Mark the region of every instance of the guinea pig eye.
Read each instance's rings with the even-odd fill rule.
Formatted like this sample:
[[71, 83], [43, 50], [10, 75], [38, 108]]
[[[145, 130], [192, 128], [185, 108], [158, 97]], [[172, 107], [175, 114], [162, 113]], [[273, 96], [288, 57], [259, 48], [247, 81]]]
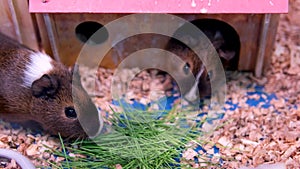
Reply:
[[72, 107], [68, 107], [66, 108], [65, 109], [65, 113], [66, 117], [71, 118], [69, 119], [73, 119], [77, 118], [77, 114], [74, 108]]
[[186, 74], [188, 74], [190, 70], [190, 65], [191, 64], [187, 63], [183, 66], [183, 72]]

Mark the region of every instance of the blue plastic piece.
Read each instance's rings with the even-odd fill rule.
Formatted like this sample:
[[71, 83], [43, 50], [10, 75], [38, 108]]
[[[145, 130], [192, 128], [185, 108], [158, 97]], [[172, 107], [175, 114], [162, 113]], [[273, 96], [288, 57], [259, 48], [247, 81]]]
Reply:
[[202, 146], [198, 145], [194, 150], [197, 152], [202, 151], [205, 153], [206, 153], [206, 151]]

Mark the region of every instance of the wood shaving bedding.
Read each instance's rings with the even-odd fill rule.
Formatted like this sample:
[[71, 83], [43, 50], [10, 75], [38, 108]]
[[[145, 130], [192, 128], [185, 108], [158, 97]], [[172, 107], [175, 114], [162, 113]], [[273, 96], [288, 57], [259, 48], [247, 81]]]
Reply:
[[[204, 161], [208, 159], [207, 155], [211, 155], [210, 158], [213, 162], [222, 164], [214, 168], [238, 168], [242, 166], [251, 167], [260, 166], [262, 164], [270, 164], [277, 163], [279, 167], [285, 164], [288, 169], [300, 168], [300, 112], [299, 108], [300, 98], [300, 23], [299, 19], [300, 11], [300, 2], [290, 0], [290, 13], [281, 15], [271, 66], [264, 79], [257, 79], [250, 74], [240, 73], [227, 84], [228, 92], [227, 94], [228, 102], [225, 106], [225, 114], [221, 122], [225, 125], [215, 131], [205, 144], [200, 148], [196, 146], [189, 149], [183, 153], [186, 163], [190, 164], [192, 168], [206, 167]], [[0, 122], [0, 148], [7, 148], [14, 149], [31, 159], [34, 164], [38, 166], [50, 166], [46, 161], [51, 161], [56, 163], [65, 159], [57, 158], [46, 149], [44, 145], [54, 148], [60, 148], [59, 140], [44, 133], [32, 135], [30, 131], [21, 128], [15, 129], [8, 123]], [[146, 104], [150, 102], [151, 91], [156, 87], [155, 91], [160, 91], [152, 98], [156, 99], [167, 94], [166, 90], [170, 89], [170, 81], [164, 77], [154, 76], [155, 72], [144, 72], [136, 79], [132, 83], [127, 85], [131, 92], [127, 100], [136, 99]], [[96, 77], [88, 72], [91, 70], [82, 70], [87, 73], [82, 75], [87, 88], [97, 89], [91, 94], [94, 98], [95, 103], [101, 108], [103, 116], [109, 116], [110, 110], [109, 105], [112, 99], [110, 93], [111, 78], [114, 70], [110, 70], [101, 68]], [[255, 86], [264, 85], [263, 93], [250, 95], [249, 92], [256, 92]], [[254, 106], [248, 105], [249, 99], [257, 104]], [[275, 93], [277, 98], [269, 99], [271, 93]], [[135, 74], [137, 70], [132, 72], [128, 71], [127, 74]], [[15, 166], [13, 161], [8, 165]], [[94, 78], [100, 78], [95, 83]], [[120, 89], [121, 94], [126, 89]], [[117, 169], [123, 167], [116, 165]], [[122, 83], [122, 78], [118, 80]], [[111, 105], [115, 108], [119, 107]]]

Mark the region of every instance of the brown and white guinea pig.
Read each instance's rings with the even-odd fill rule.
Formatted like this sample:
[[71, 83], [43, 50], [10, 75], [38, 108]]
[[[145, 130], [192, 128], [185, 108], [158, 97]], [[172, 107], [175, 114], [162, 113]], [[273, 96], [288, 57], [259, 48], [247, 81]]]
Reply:
[[[184, 65], [179, 65], [180, 69], [185, 72], [191, 71], [195, 77], [196, 81], [191, 89], [185, 93], [181, 93], [186, 97], [186, 99], [191, 101], [196, 98], [196, 91], [195, 87], [198, 86], [198, 90], [201, 98], [211, 97], [211, 88], [210, 79], [212, 74], [209, 76], [207, 69], [197, 55], [193, 52], [191, 48], [194, 48], [199, 45], [201, 49], [211, 43], [215, 49], [220, 59], [225, 70], [231, 68], [236, 69], [238, 61], [236, 55], [238, 52], [238, 47], [239, 41], [234, 39], [232, 41], [234, 42], [229, 42], [227, 34], [225, 38], [224, 33], [233, 33], [228, 30], [223, 30], [219, 29], [221, 23], [208, 23], [209, 20], [202, 19], [204, 20], [196, 20], [191, 22], [191, 24], [194, 24], [197, 28], [201, 30], [203, 34], [199, 33], [200, 32], [190, 28], [190, 23], [185, 24], [176, 31], [173, 36], [185, 41], [186, 45], [182, 42], [172, 37], [168, 42], [165, 48], [166, 50], [170, 51], [180, 57], [185, 63]], [[208, 53], [204, 52], [203, 55], [209, 56]], [[206, 51], [210, 53], [212, 51], [208, 50]], [[206, 36], [204, 39], [204, 35]]]
[[[191, 102], [196, 101], [196, 100], [198, 96], [196, 92], [197, 90], [195, 89], [198, 89], [200, 96], [201, 99], [212, 96], [211, 95], [211, 89], [209, 76], [207, 71], [204, 65], [197, 55], [188, 47], [180, 41], [174, 38], [171, 38], [167, 44], [167, 45], [165, 49], [180, 57], [184, 62], [184, 64], [180, 65], [179, 64], [177, 68], [183, 72], [182, 75], [186, 74], [187, 77], [189, 73], [190, 70], [192, 72], [195, 78], [195, 83], [190, 85], [190, 89], [183, 91], [181, 91], [184, 98]], [[184, 79], [184, 77], [181, 78]]]
[[85, 137], [88, 135], [92, 137], [98, 135], [103, 124], [96, 108], [82, 86], [79, 79], [79, 74], [73, 81], [72, 79], [74, 70], [71, 71], [62, 64], [55, 61], [46, 54], [34, 51], [20, 44], [6, 36], [0, 33], [0, 119], [12, 122], [20, 122], [33, 121], [38, 123], [45, 130], [52, 134], [56, 135], [59, 133], [64, 137], [74, 138], [79, 137]]

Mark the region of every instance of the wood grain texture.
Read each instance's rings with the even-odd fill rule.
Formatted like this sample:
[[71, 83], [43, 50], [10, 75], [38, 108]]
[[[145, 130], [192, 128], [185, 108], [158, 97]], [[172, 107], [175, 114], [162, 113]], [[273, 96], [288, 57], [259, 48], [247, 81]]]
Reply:
[[28, 6], [28, 2], [23, 0], [16, 0], [12, 1], [8, 0], [3, 0], [1, 1], [0, 2], [0, 26], [1, 24], [0, 31], [3, 33], [25, 45], [32, 49], [37, 50], [39, 49], [38, 44], [39, 43], [36, 35], [34, 25], [33, 23], [31, 14], [29, 12]]
[[[190, 14], [179, 14], [177, 15], [189, 21], [206, 18], [219, 20], [225, 22], [235, 29], [239, 36], [241, 45], [239, 56], [240, 56], [238, 69], [244, 71], [253, 71], [255, 68], [258, 49], [258, 44], [260, 36], [262, 20], [264, 15], [262, 14], [242, 14], [238, 15], [232, 14], [213, 14], [209, 15], [203, 14], [196, 15]], [[76, 59], [80, 52], [80, 51], [84, 44], [77, 39], [75, 35], [75, 29], [77, 25], [85, 21], [93, 21], [98, 22], [104, 25], [127, 14], [50, 14], [55, 32], [55, 38], [58, 45], [58, 49], [62, 62], [68, 65], [75, 63]], [[121, 42], [120, 46], [123, 42], [124, 49], [121, 54], [115, 50], [111, 50], [106, 56], [102, 63], [106, 68], [115, 68], [120, 60], [121, 60], [129, 54], [137, 50], [149, 46], [150, 36], [146, 37], [139, 37], [137, 36]], [[272, 15], [271, 23], [269, 29], [267, 42], [266, 46], [265, 63], [268, 64], [272, 52], [273, 38], [275, 37], [278, 20], [278, 15]], [[160, 45], [162, 48], [166, 41], [162, 39], [158, 40], [155, 46], [159, 47]]]

